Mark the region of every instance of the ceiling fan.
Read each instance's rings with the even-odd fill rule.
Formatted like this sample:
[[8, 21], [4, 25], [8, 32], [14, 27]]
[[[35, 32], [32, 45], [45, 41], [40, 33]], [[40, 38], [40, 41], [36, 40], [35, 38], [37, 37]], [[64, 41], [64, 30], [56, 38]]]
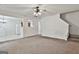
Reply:
[[33, 8], [34, 13], [32, 14], [36, 17], [39, 16], [43, 13], [41, 12], [46, 12], [48, 10], [44, 9], [40, 9], [40, 5], [42, 4], [37, 5], [37, 6]]

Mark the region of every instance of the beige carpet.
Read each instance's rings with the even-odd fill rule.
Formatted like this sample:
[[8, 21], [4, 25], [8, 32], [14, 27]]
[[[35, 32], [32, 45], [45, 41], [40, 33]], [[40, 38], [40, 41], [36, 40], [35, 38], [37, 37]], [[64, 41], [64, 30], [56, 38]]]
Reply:
[[67, 53], [79, 53], [79, 42], [71, 41], [66, 41], [57, 39], [47, 38], [39, 36], [32, 36], [34, 37], [30, 37], [22, 39], [11, 41], [0, 43], [0, 51], [6, 51], [11, 54], [51, 54], [54, 53], [52, 54], [56, 53], [54, 54]]

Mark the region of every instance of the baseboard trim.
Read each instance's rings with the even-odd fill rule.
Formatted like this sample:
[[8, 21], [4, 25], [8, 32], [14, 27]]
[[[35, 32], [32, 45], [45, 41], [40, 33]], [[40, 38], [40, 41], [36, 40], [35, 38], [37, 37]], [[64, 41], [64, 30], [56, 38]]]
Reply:
[[61, 38], [56, 38], [45, 36], [40, 35], [41, 37], [46, 38], [58, 40], [66, 41], [68, 40], [60, 39]]
[[13, 41], [20, 40], [26, 38], [37, 36], [39, 35], [30, 35], [32, 36], [23, 37], [12, 39], [8, 40], [0, 41], [0, 44]]
[[25, 37], [22, 38], [27, 38], [37, 36], [39, 36], [39, 34], [34, 34], [36, 35], [32, 35]]

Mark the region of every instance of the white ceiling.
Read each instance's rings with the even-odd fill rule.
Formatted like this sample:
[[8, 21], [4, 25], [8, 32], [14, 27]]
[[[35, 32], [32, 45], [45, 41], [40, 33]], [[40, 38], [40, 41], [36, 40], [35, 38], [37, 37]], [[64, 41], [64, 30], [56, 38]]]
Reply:
[[[38, 6], [34, 4], [0, 4], [0, 14], [6, 15], [17, 16], [23, 16], [32, 15], [33, 11], [33, 7], [34, 7]], [[63, 13], [73, 11], [79, 10], [79, 4], [40, 4], [39, 3], [40, 9], [44, 9], [48, 10], [44, 13], [48, 14], [46, 13], [51, 14], [49, 13], [53, 14], [58, 13]]]

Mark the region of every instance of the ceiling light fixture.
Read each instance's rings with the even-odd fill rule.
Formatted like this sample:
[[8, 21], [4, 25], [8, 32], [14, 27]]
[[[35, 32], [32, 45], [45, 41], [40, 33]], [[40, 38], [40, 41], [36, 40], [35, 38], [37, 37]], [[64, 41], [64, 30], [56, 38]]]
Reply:
[[41, 15], [41, 9], [40, 11], [39, 6], [38, 6], [34, 8], [34, 16], [36, 17]]

